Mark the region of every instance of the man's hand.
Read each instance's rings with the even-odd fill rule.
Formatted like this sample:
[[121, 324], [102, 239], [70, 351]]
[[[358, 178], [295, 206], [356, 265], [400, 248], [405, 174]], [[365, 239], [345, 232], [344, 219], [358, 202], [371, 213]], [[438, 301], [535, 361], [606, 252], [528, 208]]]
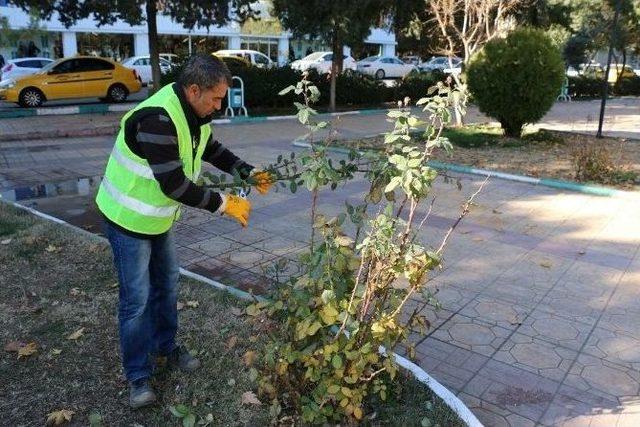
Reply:
[[267, 193], [273, 184], [274, 180], [270, 173], [265, 171], [257, 171], [250, 176], [255, 182], [253, 185], [259, 193], [263, 195]]
[[247, 227], [248, 223], [251, 206], [250, 202], [244, 198], [229, 194], [222, 196], [225, 198], [223, 214], [227, 215], [233, 218], [239, 222], [243, 227]]

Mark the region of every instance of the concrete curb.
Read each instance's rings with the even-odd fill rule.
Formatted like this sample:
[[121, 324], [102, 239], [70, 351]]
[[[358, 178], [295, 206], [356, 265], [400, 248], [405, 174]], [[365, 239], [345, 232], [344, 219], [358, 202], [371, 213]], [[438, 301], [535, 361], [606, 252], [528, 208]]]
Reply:
[[[420, 367], [407, 359], [397, 354], [392, 352], [392, 355], [397, 363], [403, 368], [411, 372], [418, 381], [424, 384], [428, 387], [439, 397], [470, 427], [484, 427], [475, 416], [462, 401]], [[228, 292], [232, 295], [240, 299], [251, 301], [268, 301], [266, 298], [252, 295], [244, 291], [223, 284], [180, 267], [180, 272], [182, 275], [208, 285], [216, 289]], [[93, 239], [103, 242], [108, 242], [106, 238], [97, 235], [57, 218], [41, 212], [35, 209], [13, 202], [5, 201], [9, 204], [15, 207], [29, 212], [36, 216], [55, 223], [69, 228]], [[382, 345], [379, 349], [379, 353], [387, 355], [387, 351]]]
[[[630, 197], [633, 193], [631, 192], [604, 187], [582, 184], [574, 182], [547, 178], [538, 178], [483, 169], [475, 168], [463, 165], [442, 162], [430, 160], [429, 165], [436, 169], [447, 170], [455, 172], [492, 177], [518, 182], [544, 186], [559, 189], [606, 197], [621, 197], [625, 198]], [[339, 147], [329, 147], [327, 151], [343, 154], [348, 154], [351, 150]], [[301, 148], [311, 148], [311, 144], [300, 140], [294, 140], [293, 146]]]

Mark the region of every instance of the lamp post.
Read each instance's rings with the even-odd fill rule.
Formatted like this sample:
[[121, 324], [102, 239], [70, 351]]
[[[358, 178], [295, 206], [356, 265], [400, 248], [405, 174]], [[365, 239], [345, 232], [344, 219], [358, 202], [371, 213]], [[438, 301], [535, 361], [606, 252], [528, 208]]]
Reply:
[[608, 97], [608, 79], [615, 41], [616, 41], [618, 19], [622, 3], [622, 0], [617, 0], [616, 8], [614, 17], [609, 49], [606, 69], [602, 86], [602, 96], [599, 120], [598, 129], [596, 136], [598, 138], [603, 138], [602, 131], [607, 95]]

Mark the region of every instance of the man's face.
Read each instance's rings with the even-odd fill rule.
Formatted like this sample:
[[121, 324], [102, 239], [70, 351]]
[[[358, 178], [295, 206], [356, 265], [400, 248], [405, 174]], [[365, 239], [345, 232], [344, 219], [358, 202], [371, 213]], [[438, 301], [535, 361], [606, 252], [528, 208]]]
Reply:
[[202, 89], [194, 84], [191, 85], [185, 89], [187, 99], [197, 115], [202, 119], [216, 111], [221, 109], [222, 100], [226, 95], [228, 87], [227, 83], [223, 81], [219, 83], [212, 88], [208, 89]]

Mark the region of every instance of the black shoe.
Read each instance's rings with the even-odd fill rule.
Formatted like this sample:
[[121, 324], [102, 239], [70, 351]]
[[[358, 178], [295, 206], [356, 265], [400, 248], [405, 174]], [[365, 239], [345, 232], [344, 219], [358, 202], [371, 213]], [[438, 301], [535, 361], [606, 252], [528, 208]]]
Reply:
[[132, 409], [137, 409], [146, 406], [150, 405], [156, 402], [157, 398], [152, 388], [151, 387], [147, 378], [143, 378], [132, 382], [130, 382], [130, 393], [129, 404]]
[[184, 346], [178, 346], [174, 351], [167, 356], [167, 368], [172, 369], [178, 368], [183, 371], [188, 372], [192, 372], [198, 369], [201, 364], [199, 360], [191, 355]]

